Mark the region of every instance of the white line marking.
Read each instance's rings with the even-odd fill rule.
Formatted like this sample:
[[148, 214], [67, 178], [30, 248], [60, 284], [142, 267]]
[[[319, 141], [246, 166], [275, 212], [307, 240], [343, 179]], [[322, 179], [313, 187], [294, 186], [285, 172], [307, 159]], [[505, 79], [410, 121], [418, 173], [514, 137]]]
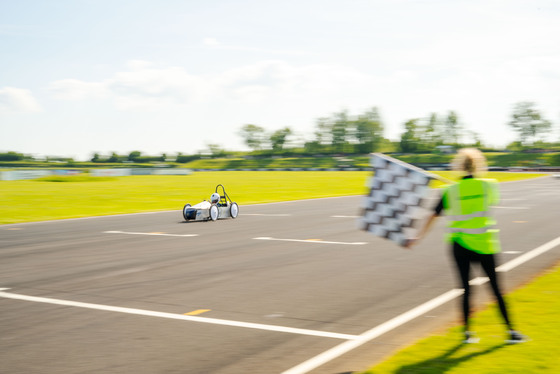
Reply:
[[8, 224], [3, 224], [2, 226], [29, 225], [33, 224], [48, 223], [54, 223], [70, 221], [74, 221], [94, 219], [103, 218], [124, 217], [134, 215], [144, 215], [164, 213], [177, 212], [177, 210], [166, 210], [162, 211], [154, 211], [131, 213], [121, 213], [97, 216], [93, 216], [73, 218], [54, 219], [50, 220], [38, 221], [24, 222]]
[[458, 289], [453, 289], [431, 300], [396, 317], [360, 335], [357, 339], [348, 341], [338, 345], [298, 365], [282, 373], [283, 374], [304, 374], [348, 352], [405, 323], [412, 320], [429, 311], [434, 309], [439, 306], [444, 304], [462, 294], [464, 290]]
[[505, 251], [502, 253], [507, 254], [518, 254], [523, 252], [521, 251]]
[[198, 234], [176, 234], [156, 233], [135, 232], [114, 231], [105, 231], [102, 233], [115, 234], [119, 234], [136, 235], [140, 235], [161, 236], [182, 237], [191, 237], [198, 236]]
[[558, 237], [524, 254], [519, 256], [496, 268], [496, 271], [501, 272], [506, 272], [546, 252], [560, 245], [560, 237]]
[[332, 244], [353, 245], [364, 245], [368, 243], [364, 242], [343, 242], [327, 241], [311, 239], [304, 239], [306, 240], [298, 239], [283, 239], [268, 237], [258, 237], [252, 239], [259, 240], [281, 241], [292, 242], [312, 243], [323, 244]]
[[[445, 293], [386, 322], [360, 335], [357, 339], [344, 342], [282, 373], [283, 374], [304, 374], [328, 362], [333, 360], [350, 351], [374, 339], [383, 334], [404, 324], [425, 313], [450, 301], [464, 293], [463, 289], [453, 289]], [[559, 245], [560, 245], [560, 237], [550, 241], [512, 260], [497, 268], [496, 271], [506, 272], [539, 255]], [[472, 280], [468, 283], [474, 285], [486, 283], [487, 278], [480, 277]]]
[[478, 277], [469, 281], [469, 285], [474, 286], [476, 286], [484, 284], [488, 282], [489, 280], [489, 278], [487, 277]]
[[331, 216], [331, 218], [359, 218], [362, 216], [356, 216], [340, 215], [333, 215], [335, 216]]
[[281, 326], [236, 321], [178, 314], [130, 308], [88, 303], [57, 299], [24, 295], [4, 292], [0, 292], [0, 297], [35, 302], [76, 307], [98, 310], [131, 314], [188, 321], [195, 322], [246, 328], [305, 335], [350, 340], [358, 338], [360, 336], [354, 335], [304, 329]]
[[270, 214], [250, 213], [244, 213], [243, 216], [262, 216], [279, 217], [283, 217], [292, 216], [292, 214]]

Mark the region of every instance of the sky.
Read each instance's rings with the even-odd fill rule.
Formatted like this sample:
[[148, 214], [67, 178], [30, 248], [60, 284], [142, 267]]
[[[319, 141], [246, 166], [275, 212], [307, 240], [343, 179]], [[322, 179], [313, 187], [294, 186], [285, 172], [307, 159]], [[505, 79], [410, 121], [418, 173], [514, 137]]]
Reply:
[[58, 156], [86, 160], [98, 154], [126, 154], [136, 150], [148, 155], [196, 154], [214, 143], [227, 150], [247, 150], [239, 131], [245, 124], [255, 124], [271, 132], [289, 126], [294, 132], [292, 144], [312, 140], [318, 118], [345, 110], [356, 116], [377, 106], [388, 138], [398, 140], [407, 120], [455, 111], [465, 129], [476, 132], [487, 145], [502, 147], [517, 138], [508, 124], [515, 102], [530, 101], [555, 126], [549, 140], [560, 139], [560, 2], [553, 0], [238, 0], [71, 0], [0, 0], [0, 152], [13, 151], [38, 156]]

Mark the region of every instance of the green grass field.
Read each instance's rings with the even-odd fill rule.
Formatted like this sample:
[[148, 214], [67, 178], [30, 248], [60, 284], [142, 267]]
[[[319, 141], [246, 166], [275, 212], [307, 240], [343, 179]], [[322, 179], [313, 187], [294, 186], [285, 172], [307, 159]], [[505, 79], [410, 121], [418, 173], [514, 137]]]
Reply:
[[231, 172], [201, 172], [186, 176], [132, 176], [96, 179], [96, 177], [79, 176], [73, 177], [50, 177], [40, 180], [10, 181], [0, 181], [0, 224], [138, 212], [168, 210], [181, 210], [185, 203], [195, 204], [210, 197], [217, 184], [223, 184], [229, 196], [240, 205], [241, 212], [244, 205], [290, 200], [361, 194], [365, 192], [365, 181], [370, 172], [253, 172], [233, 171]]
[[529, 284], [513, 292], [506, 297], [512, 311], [518, 328], [531, 339], [527, 342], [515, 345], [504, 345], [505, 332], [496, 305], [492, 304], [475, 315], [473, 321], [473, 328], [481, 339], [479, 344], [461, 344], [462, 335], [460, 327], [454, 327], [419, 341], [409, 347], [403, 349], [385, 361], [375, 366], [362, 374], [417, 373], [435, 374], [439, 373], [454, 374], [465, 374], [469, 373], [486, 374], [507, 373], [524, 374], [559, 373], [560, 360], [558, 355], [560, 351], [560, 264]]
[[[14, 181], [0, 181], [0, 224], [128, 213], [168, 210], [181, 210], [185, 203], [197, 203], [208, 198], [218, 184], [223, 184], [231, 198], [239, 204], [242, 212], [243, 205], [280, 201], [363, 194], [366, 190], [365, 183], [371, 173], [363, 171], [321, 171], [281, 172], [225, 171], [223, 172], [201, 172], [186, 176], [133, 176], [108, 178], [83, 176], [72, 176], [68, 177], [54, 176], [36, 180]], [[497, 178], [500, 182], [539, 176], [543, 174], [489, 173], [488, 177]], [[455, 178], [450, 172], [437, 172], [447, 178]], [[442, 186], [441, 182], [436, 182], [433, 186]]]

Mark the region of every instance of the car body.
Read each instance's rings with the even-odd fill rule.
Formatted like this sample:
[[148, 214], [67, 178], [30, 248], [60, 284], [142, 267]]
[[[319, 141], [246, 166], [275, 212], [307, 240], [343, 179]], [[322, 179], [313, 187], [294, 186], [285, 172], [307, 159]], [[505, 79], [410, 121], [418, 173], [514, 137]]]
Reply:
[[[227, 194], [222, 184], [217, 185], [214, 195], [219, 195], [219, 200], [214, 202], [205, 200], [193, 206], [186, 204], [183, 208], [182, 214], [185, 221], [215, 221], [219, 219], [230, 218], [237, 218], [239, 211], [238, 204], [232, 201]], [[217, 193], [221, 186], [221, 194]]]

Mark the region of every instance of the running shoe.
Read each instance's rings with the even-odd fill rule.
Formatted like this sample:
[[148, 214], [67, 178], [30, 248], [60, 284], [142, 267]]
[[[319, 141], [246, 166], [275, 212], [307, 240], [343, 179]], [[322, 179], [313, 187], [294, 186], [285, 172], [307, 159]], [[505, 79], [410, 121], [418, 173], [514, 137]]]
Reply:
[[472, 344], [477, 343], [481, 340], [476, 336], [475, 332], [469, 331], [465, 331], [465, 340], [463, 340], [463, 343], [466, 344]]
[[508, 331], [509, 337], [506, 341], [507, 344], [515, 344], [522, 343], [528, 341], [528, 338], [517, 331], [513, 330]]

